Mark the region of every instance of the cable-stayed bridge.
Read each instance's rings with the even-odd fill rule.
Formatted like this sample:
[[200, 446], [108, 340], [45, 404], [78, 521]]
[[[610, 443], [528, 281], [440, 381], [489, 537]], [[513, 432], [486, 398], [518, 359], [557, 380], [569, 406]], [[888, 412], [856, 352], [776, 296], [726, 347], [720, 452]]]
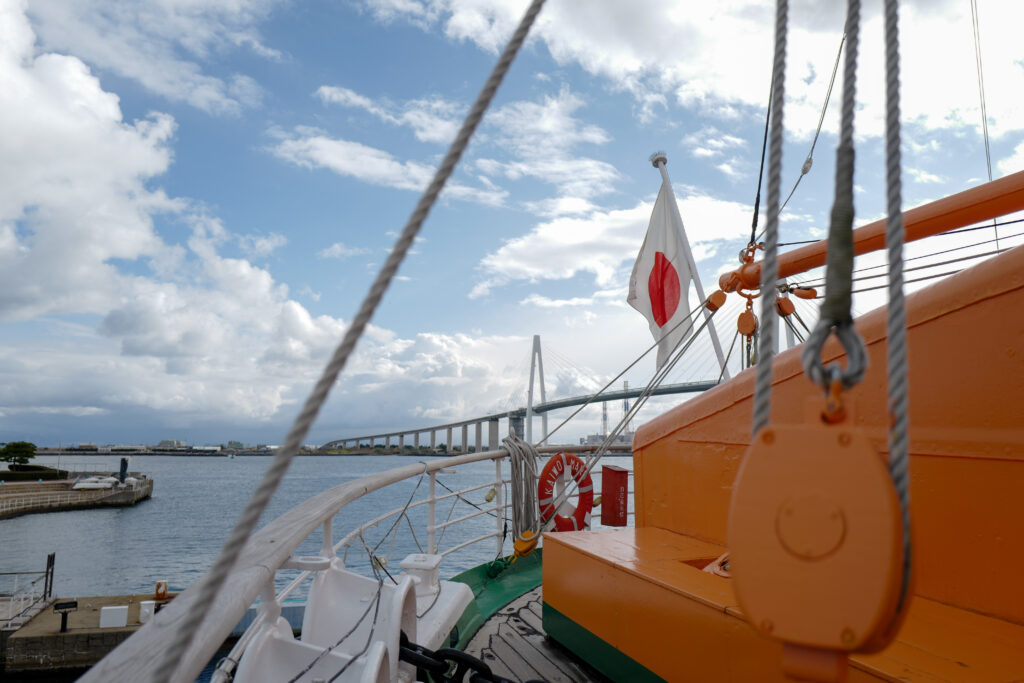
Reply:
[[[541, 433], [539, 441], [546, 441], [548, 436], [547, 413], [554, 410], [575, 407], [590, 403], [594, 404], [635, 399], [645, 392], [645, 387], [626, 388], [566, 398], [546, 400], [543, 379], [543, 361], [541, 356], [539, 336], [534, 336], [529, 385], [526, 406], [487, 414], [444, 424], [340, 438], [323, 444], [321, 451], [343, 448], [383, 445], [385, 452], [403, 453], [409, 445], [415, 450], [428, 445], [432, 451], [442, 442], [450, 452], [454, 443], [459, 443], [459, 450], [493, 450], [499, 448], [501, 436], [508, 434], [510, 428], [527, 441], [534, 442], [532, 425], [534, 415], [541, 418]], [[653, 396], [702, 392], [717, 385], [718, 381], [692, 381], [661, 385], [649, 393]], [[534, 376], [539, 377], [539, 402], [534, 402]], [[460, 438], [453, 442], [456, 433]], [[444, 436], [439, 441], [438, 433]]]

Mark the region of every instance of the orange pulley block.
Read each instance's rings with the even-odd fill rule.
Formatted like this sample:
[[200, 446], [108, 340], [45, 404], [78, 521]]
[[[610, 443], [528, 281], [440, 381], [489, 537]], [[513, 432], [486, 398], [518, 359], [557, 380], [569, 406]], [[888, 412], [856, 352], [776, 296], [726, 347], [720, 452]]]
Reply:
[[805, 287], [797, 287], [792, 290], [793, 294], [798, 297], [804, 299], [815, 299], [817, 296], [817, 290], [813, 288]]
[[795, 306], [791, 299], [787, 297], [778, 297], [776, 300], [776, 308], [780, 316], [785, 317], [793, 314], [795, 310]]
[[707, 311], [715, 311], [721, 308], [726, 303], [727, 297], [725, 293], [721, 290], [717, 290], [708, 297], [706, 304]]
[[730, 567], [740, 605], [751, 624], [764, 635], [783, 641], [783, 670], [798, 680], [845, 681], [848, 653], [880, 651], [893, 638], [898, 628], [903, 556], [901, 516], [897, 496], [884, 461], [863, 432], [845, 421], [836, 424], [774, 425], [762, 429], [749, 447], [734, 483], [729, 516]]

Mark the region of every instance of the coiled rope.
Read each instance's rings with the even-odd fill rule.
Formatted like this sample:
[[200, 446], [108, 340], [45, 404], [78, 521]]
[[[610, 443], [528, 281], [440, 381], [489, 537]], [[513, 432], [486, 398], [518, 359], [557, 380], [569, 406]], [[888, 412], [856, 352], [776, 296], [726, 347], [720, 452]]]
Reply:
[[[770, 136], [768, 179], [767, 218], [765, 233], [765, 253], [761, 270], [761, 291], [766, 292], [774, 291], [778, 270], [777, 254], [778, 250], [779, 203], [781, 174], [784, 91], [788, 10], [788, 0], [778, 0], [776, 9], [775, 42], [772, 77], [772, 122]], [[759, 359], [756, 372], [753, 429], [754, 435], [770, 423], [771, 397], [771, 372], [775, 346], [776, 310], [774, 297], [763, 295], [761, 313], [761, 345], [765, 351]]]
[[539, 512], [536, 483], [538, 475], [537, 465], [538, 453], [534, 446], [518, 438], [511, 430], [509, 435], [501, 440], [510, 456], [510, 474], [512, 523], [513, 539], [522, 539], [525, 532], [537, 533], [540, 529]]
[[210, 571], [201, 584], [196, 598], [177, 626], [154, 678], [155, 683], [165, 683], [170, 680], [183, 660], [194, 636], [232, 569], [241, 551], [303, 442], [338, 376], [346, 363], [436, 200], [454, 169], [510, 67], [543, 5], [545, 0], [533, 0], [484, 85], [445, 157], [416, 206], [361, 306], [267, 470], [257, 490], [251, 498]]

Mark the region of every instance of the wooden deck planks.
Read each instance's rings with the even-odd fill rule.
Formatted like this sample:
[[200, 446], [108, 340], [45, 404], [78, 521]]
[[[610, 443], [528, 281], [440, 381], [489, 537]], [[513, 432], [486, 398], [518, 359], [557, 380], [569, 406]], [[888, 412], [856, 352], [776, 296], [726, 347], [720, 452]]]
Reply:
[[481, 628], [466, 647], [466, 652], [481, 659], [490, 666], [495, 674], [523, 683], [532, 680], [543, 680], [552, 683], [583, 683], [589, 681], [606, 681], [603, 677], [577, 662], [569, 653], [547, 638], [542, 625], [542, 594], [539, 586], [515, 600], [494, 614]]

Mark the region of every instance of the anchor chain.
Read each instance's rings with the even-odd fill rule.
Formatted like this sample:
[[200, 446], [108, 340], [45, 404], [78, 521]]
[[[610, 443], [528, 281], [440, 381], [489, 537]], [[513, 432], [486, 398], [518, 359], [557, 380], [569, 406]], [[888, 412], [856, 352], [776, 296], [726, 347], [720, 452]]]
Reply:
[[[483, 661], [462, 651], [450, 648], [443, 648], [433, 651], [421, 645], [411, 642], [403, 630], [400, 634], [399, 660], [414, 665], [417, 669], [417, 680], [426, 680], [425, 672], [434, 683], [462, 683], [468, 673], [470, 683], [515, 683], [511, 680], [495, 675]], [[544, 681], [533, 679], [525, 683], [545, 683]]]

